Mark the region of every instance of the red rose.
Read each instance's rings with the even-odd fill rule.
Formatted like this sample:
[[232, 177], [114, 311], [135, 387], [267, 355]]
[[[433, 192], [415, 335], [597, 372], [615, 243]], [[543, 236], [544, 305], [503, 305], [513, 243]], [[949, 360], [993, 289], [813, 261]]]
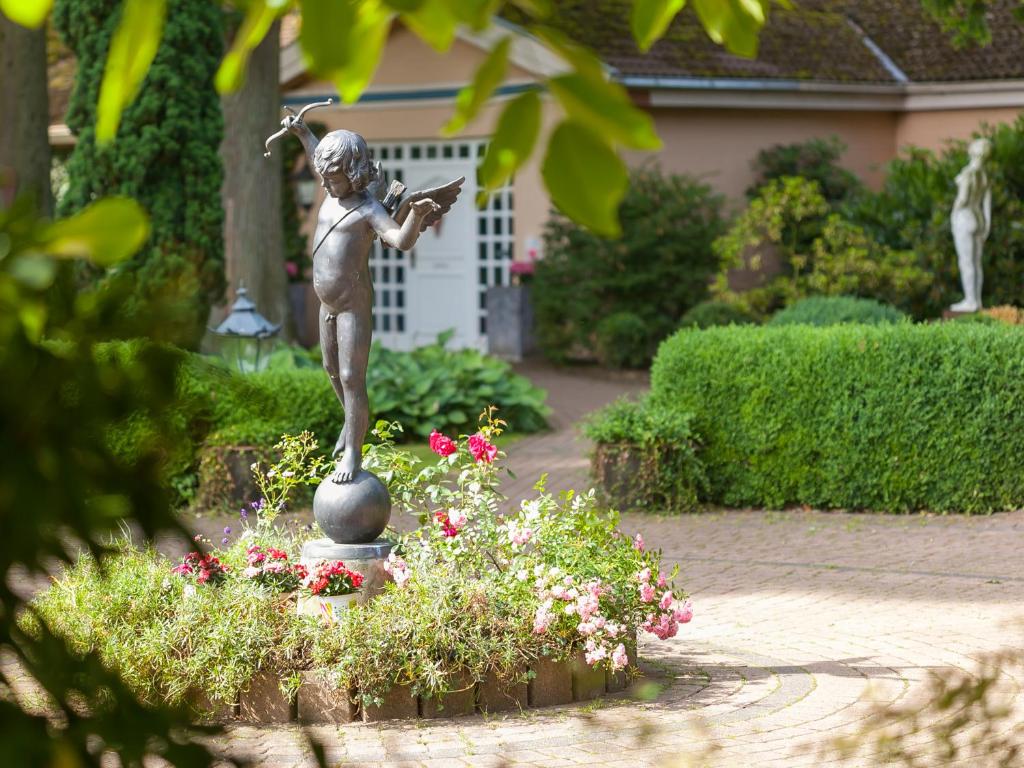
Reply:
[[468, 447], [476, 462], [484, 461], [487, 463], [492, 463], [497, 453], [497, 447], [489, 443], [481, 433], [476, 433], [468, 439]]
[[451, 455], [457, 451], [457, 444], [450, 438], [434, 430], [429, 437], [429, 445], [432, 451], [439, 456], [446, 457]]

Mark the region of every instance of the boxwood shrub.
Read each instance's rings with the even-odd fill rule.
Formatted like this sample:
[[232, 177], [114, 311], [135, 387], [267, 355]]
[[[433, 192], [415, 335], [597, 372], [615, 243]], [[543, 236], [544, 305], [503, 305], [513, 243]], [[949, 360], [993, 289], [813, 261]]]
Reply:
[[1011, 327], [953, 323], [760, 328], [738, 327], [710, 329], [701, 333], [681, 332], [662, 344], [652, 370], [652, 396], [657, 408], [695, 414], [694, 427], [704, 444], [700, 455], [709, 476], [711, 500], [728, 505], [774, 507], [800, 503], [822, 508], [978, 513], [1024, 507], [1024, 334]]
[[871, 299], [849, 296], [815, 296], [799, 300], [776, 313], [769, 322], [770, 325], [781, 325], [804, 324], [822, 326], [851, 323], [875, 324], [900, 322], [909, 318], [895, 307]]

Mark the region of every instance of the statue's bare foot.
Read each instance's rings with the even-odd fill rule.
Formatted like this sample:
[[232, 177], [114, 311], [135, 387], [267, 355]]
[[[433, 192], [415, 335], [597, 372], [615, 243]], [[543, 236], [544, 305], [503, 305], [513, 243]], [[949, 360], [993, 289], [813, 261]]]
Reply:
[[971, 301], [965, 298], [965, 299], [950, 306], [950, 310], [956, 312], [977, 312], [981, 308], [977, 302]]
[[347, 483], [352, 481], [360, 468], [359, 456], [357, 451], [347, 451], [338, 463], [336, 472], [333, 477], [334, 483]]

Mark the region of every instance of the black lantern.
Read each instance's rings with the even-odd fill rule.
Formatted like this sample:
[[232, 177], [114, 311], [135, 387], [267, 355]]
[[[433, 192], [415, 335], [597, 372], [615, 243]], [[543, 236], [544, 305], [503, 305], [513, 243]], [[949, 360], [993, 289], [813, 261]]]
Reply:
[[258, 312], [254, 303], [248, 299], [246, 289], [240, 285], [236, 293], [236, 298], [230, 313], [213, 332], [222, 338], [221, 353], [224, 358], [235, 363], [239, 371], [245, 373], [259, 370], [267, 364], [266, 352], [272, 342], [272, 338], [279, 332], [281, 325], [271, 323]]

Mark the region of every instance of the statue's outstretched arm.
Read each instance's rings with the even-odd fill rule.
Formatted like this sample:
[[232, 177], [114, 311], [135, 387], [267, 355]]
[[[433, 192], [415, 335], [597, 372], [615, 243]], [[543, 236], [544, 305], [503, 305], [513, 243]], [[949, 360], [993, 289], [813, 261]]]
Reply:
[[412, 203], [409, 213], [402, 224], [398, 224], [387, 212], [380, 203], [374, 200], [371, 214], [369, 216], [370, 223], [385, 245], [400, 250], [407, 250], [413, 247], [418, 239], [423, 221], [428, 215], [439, 210], [440, 206], [431, 200], [423, 199]]
[[312, 172], [319, 178], [320, 176], [313, 161], [314, 154], [319, 142], [317, 138], [303, 121], [299, 118], [288, 116], [281, 121], [284, 128], [297, 137], [302, 143], [305, 149], [308, 163]]

